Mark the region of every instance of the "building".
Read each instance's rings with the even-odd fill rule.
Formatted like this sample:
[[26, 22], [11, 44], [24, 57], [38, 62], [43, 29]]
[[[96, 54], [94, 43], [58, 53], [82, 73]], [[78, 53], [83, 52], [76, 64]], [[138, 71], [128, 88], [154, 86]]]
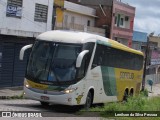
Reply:
[[149, 39], [150, 53], [150, 65], [160, 65], [160, 37], [158, 36], [150, 36]]
[[24, 61], [20, 61], [19, 58], [19, 53], [22, 46], [33, 43], [35, 41], [35, 37], [42, 32], [44, 32], [52, 29], [52, 20], [53, 4], [53, 0], [48, 0], [46, 3], [46, 0], [1, 0], [0, 3], [0, 56], [0, 87], [13, 86], [18, 86], [23, 84], [24, 77], [27, 61], [29, 51], [25, 54]]
[[132, 48], [138, 50], [142, 51], [144, 54], [145, 52], [147, 40], [147, 33], [138, 31], [133, 31], [132, 44]]
[[135, 11], [135, 7], [130, 6], [130, 5], [123, 3], [119, 0], [113, 0], [112, 18], [111, 32], [110, 37], [111, 38], [127, 46], [131, 47], [132, 45], [133, 28], [134, 23]]
[[66, 0], [72, 2], [86, 6], [88, 6], [95, 9], [96, 11], [96, 15], [97, 17], [95, 19], [95, 27], [97, 27], [105, 30], [105, 37], [110, 38], [110, 33], [112, 17], [112, 6], [113, 0]]
[[95, 25], [95, 19], [97, 18], [96, 14], [96, 10], [93, 8], [85, 6], [71, 2], [63, 0], [55, 0], [54, 3], [54, 10], [56, 11], [54, 15], [55, 17], [54, 22], [55, 20], [55, 24], [54, 29], [58, 29], [79, 31], [90, 32], [88, 33], [98, 34], [104, 36], [105, 34], [105, 30], [100, 28], [96, 28]]
[[156, 44], [153, 46], [160, 48], [160, 36], [151, 36], [149, 39], [150, 43]]
[[97, 27], [105, 29], [105, 36], [112, 39], [117, 41], [127, 46], [131, 47], [132, 45], [133, 28], [135, 12], [135, 7], [133, 7], [120, 1], [120, 0], [82, 0], [67, 0], [78, 4], [89, 6], [95, 9], [96, 9], [96, 14], [98, 17], [96, 18], [95, 25]]

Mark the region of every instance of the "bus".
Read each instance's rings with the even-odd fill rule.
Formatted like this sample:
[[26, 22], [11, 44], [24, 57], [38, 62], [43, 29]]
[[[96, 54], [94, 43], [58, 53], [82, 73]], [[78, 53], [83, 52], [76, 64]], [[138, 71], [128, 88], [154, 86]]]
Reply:
[[20, 59], [23, 60], [24, 53], [26, 49], [32, 48], [29, 58], [25, 76], [24, 85], [24, 96], [27, 98], [39, 101], [42, 105], [55, 104], [67, 105], [71, 106], [78, 105], [83, 105], [87, 108], [91, 107], [92, 104], [119, 101], [125, 100], [129, 95], [135, 95], [139, 93], [141, 87], [143, 71], [143, 63], [144, 57], [142, 52], [132, 49], [122, 44], [110, 39], [97, 35], [87, 33], [83, 32], [65, 31], [61, 30], [55, 30], [51, 31], [45, 32], [36, 37], [36, 40], [34, 44], [27, 45], [22, 48], [20, 52]]

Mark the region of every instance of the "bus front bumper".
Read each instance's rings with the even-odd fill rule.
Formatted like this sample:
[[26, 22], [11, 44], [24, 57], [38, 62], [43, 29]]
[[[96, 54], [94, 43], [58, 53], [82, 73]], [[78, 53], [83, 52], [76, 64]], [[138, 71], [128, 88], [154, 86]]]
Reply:
[[74, 96], [73, 93], [65, 94], [56, 95], [44, 94], [36, 92], [33, 91], [28, 88], [24, 87], [24, 97], [30, 99], [39, 101], [51, 103], [56, 104], [68, 105], [72, 106], [73, 105], [77, 105], [76, 99], [73, 97], [70, 96]]

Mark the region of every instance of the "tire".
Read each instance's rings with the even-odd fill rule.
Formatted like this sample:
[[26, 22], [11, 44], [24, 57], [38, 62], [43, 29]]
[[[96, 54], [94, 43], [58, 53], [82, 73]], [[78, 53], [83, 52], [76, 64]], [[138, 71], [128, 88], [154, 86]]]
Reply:
[[133, 97], [133, 93], [131, 91], [130, 96], [131, 97]]
[[86, 102], [84, 107], [85, 107], [86, 110], [90, 110], [89, 109], [92, 105], [92, 96], [91, 92], [88, 92], [88, 94], [86, 98]]
[[132, 88], [130, 92], [130, 97], [133, 97], [134, 93], [134, 90]]
[[44, 102], [40, 101], [41, 105], [44, 106], [48, 106], [50, 104], [48, 102]]
[[124, 93], [123, 101], [127, 102], [128, 96], [128, 94], [126, 90]]

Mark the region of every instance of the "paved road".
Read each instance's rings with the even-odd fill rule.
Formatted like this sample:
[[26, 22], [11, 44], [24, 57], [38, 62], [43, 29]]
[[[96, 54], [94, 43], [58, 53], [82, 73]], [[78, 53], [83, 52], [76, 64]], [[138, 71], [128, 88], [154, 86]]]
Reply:
[[0, 111], [37, 111], [37, 112], [39, 111], [50, 112], [52, 116], [68, 116], [66, 117], [71, 116], [76, 116], [75, 113], [76, 115], [76, 110], [78, 110], [78, 108], [65, 106], [52, 105], [46, 106], [42, 106], [40, 103], [40, 102], [32, 100], [22, 99], [18, 99], [16, 100], [0, 100]]
[[[53, 105], [47, 106], [43, 106], [37, 101], [30, 100], [24, 99], [20, 100], [20, 99], [16, 100], [0, 100], [0, 111], [4, 111], [21, 112], [23, 111], [28, 112], [26, 111], [42, 112], [42, 117], [43, 115], [47, 116], [46, 115], [50, 116], [50, 118], [48, 117], [46, 118], [45, 116], [45, 119], [50, 120], [52, 119], [53, 120], [53, 116], [55, 120], [56, 117], [56, 120], [58, 119], [69, 120], [72, 118], [72, 120], [74, 119], [79, 120], [84, 119], [84, 118], [88, 120], [98, 120], [101, 118], [95, 117], [87, 117], [81, 118], [84, 116], [82, 115], [77, 115], [76, 112], [77, 111], [81, 109], [76, 107], [61, 106]], [[44, 118], [33, 118], [36, 120], [44, 120]], [[2, 119], [4, 120], [7, 118], [0, 118], [0, 120]], [[16, 119], [18, 118], [14, 118], [12, 119]], [[28, 118], [24, 118], [22, 119], [26, 119]]]

